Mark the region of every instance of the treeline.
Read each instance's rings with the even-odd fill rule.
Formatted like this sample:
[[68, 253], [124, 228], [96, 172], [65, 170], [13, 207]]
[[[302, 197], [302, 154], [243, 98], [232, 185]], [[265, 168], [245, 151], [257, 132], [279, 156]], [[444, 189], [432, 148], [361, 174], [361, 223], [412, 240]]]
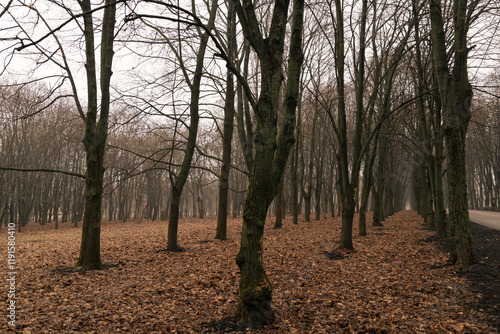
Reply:
[[[30, 221], [44, 225], [51, 222], [57, 230], [60, 223], [69, 222], [76, 227], [82, 219], [84, 204], [85, 153], [82, 146], [82, 128], [73, 106], [58, 102], [41, 113], [32, 114], [36, 109], [37, 90], [30, 88], [20, 90], [4, 90], [0, 107], [2, 118], [0, 141], [1, 145], [0, 158], [3, 170], [0, 174], [1, 195], [0, 225], [6, 225], [10, 222], [15, 223], [19, 231]], [[111, 127], [106, 156], [103, 218], [112, 221], [146, 220], [167, 219], [170, 187], [169, 170], [179, 162], [178, 154], [174, 153], [166, 160], [164, 142], [159, 138], [169, 138], [168, 130], [157, 129], [152, 132], [137, 122], [124, 124], [115, 118]], [[216, 191], [216, 160], [209, 161], [203, 154], [216, 154], [215, 146], [211, 148], [207, 146], [197, 155], [182, 204], [181, 216], [196, 216], [203, 218], [207, 213], [213, 215], [216, 211], [216, 198], [210, 195]], [[234, 180], [234, 184], [241, 190], [231, 197], [240, 203], [234, 205], [233, 215], [241, 215], [243, 181]], [[127, 118], [123, 113], [117, 113], [123, 120]], [[207, 142], [213, 141], [206, 137]]]
[[489, 76], [486, 82], [486, 89], [476, 93], [477, 98], [474, 101], [474, 111], [468, 135], [467, 150], [468, 157], [467, 162], [467, 181], [469, 197], [469, 207], [472, 209], [479, 209], [500, 210], [500, 87], [500, 76], [496, 73]]
[[[10, 222], [16, 223], [20, 231], [30, 220], [43, 225], [52, 222], [57, 230], [60, 223], [68, 222], [75, 226], [81, 221], [83, 212], [85, 158], [81, 143], [81, 125], [71, 104], [57, 103], [43, 112], [29, 116], [37, 110], [37, 88], [27, 87], [22, 90], [6, 89], [2, 92], [1, 157], [2, 167], [13, 166], [18, 170], [38, 168], [35, 172], [4, 170], [0, 173], [1, 195], [0, 221], [6, 226]], [[127, 110], [114, 113], [106, 156], [103, 218], [110, 221], [148, 220], [167, 219], [169, 206], [170, 166], [180, 161], [166, 159], [164, 141], [159, 139], [172, 137], [164, 127], [144, 126], [139, 122], [127, 122]], [[434, 220], [434, 201], [429, 196], [431, 185], [423, 149], [414, 147], [421, 130], [411, 124], [419, 124], [418, 116], [411, 105], [386, 123], [385, 132], [379, 141], [379, 156], [387, 156], [383, 160], [375, 158], [371, 167], [373, 180], [367, 180], [369, 165], [364, 168], [356, 203], [357, 213], [363, 200], [363, 193], [368, 193], [363, 210], [372, 211], [377, 201], [382, 219], [408, 207], [429, 218], [431, 228]], [[341, 209], [334, 165], [336, 160], [328, 130], [328, 117], [309, 104], [312, 97], [303, 103], [298, 139], [287, 170], [280, 196], [283, 215], [294, 213], [292, 198], [297, 197], [298, 214], [304, 214], [304, 220], [319, 219], [321, 214], [333, 217], [340, 214]], [[499, 172], [500, 154], [500, 139], [499, 98], [493, 93], [478, 92], [473, 108], [473, 117], [467, 140], [469, 205], [471, 209], [499, 209], [500, 192]], [[206, 124], [202, 130], [200, 141], [181, 206], [181, 217], [202, 217], [217, 214], [217, 174], [220, 168], [221, 134]], [[241, 215], [248, 178], [245, 174], [244, 160], [239, 148], [239, 140], [235, 138], [232, 144], [234, 148], [232, 161], [235, 168], [230, 180], [229, 215], [236, 218]], [[275, 200], [271, 207], [270, 214], [280, 213]], [[445, 182], [441, 181], [445, 207], [447, 199]], [[446, 165], [436, 172], [446, 179]], [[496, 77], [492, 75], [489, 82], [494, 88]], [[381, 201], [373, 193], [384, 193]], [[63, 172], [75, 173], [81, 176], [68, 175]], [[398, 118], [405, 119], [398, 125]], [[432, 138], [427, 142], [439, 142]]]

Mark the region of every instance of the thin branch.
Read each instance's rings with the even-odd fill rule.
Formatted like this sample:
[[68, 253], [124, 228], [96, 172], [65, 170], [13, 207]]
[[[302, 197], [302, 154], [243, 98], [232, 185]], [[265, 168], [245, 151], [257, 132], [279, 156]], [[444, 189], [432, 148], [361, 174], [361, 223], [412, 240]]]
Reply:
[[[20, 39], [22, 45], [14, 50], [18, 51], [22, 51], [24, 49], [38, 44], [49, 37], [53, 35], [58, 31], [65, 27], [65, 26], [78, 18], [82, 17], [85, 15], [92, 14], [95, 12], [106, 8], [122, 2], [126, 2], [128, 0], [120, 0], [98, 7], [87, 12], [83, 12], [75, 15], [70, 13], [70, 18], [57, 27], [53, 29], [43, 36], [37, 40], [27, 44], [23, 44], [23, 40]], [[33, 8], [27, 6], [31, 9], [35, 9]]]
[[0, 170], [12, 171], [25, 172], [40, 172], [57, 173], [66, 175], [73, 176], [85, 179], [85, 175], [77, 173], [66, 171], [52, 169], [36, 168], [32, 169], [26, 168], [6, 167], [0, 166]]

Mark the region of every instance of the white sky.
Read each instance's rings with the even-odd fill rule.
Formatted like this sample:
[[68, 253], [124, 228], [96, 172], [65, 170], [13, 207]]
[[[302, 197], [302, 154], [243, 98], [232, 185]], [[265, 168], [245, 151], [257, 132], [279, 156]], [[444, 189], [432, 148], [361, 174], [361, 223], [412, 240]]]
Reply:
[[[176, 64], [160, 57], [173, 57], [165, 44], [160, 44], [147, 47], [139, 43], [125, 43], [119, 42], [140, 22], [134, 22], [123, 25], [123, 17], [131, 11], [121, 4], [117, 13], [117, 26], [120, 30], [115, 47], [115, 54], [113, 68], [112, 86], [133, 94], [142, 94], [145, 98], [154, 99], [159, 102], [163, 99], [173, 99], [165, 94], [166, 88], [174, 86], [181, 80], [179, 76], [162, 77]], [[13, 41], [7, 39], [28, 34], [34, 39], [44, 36], [49, 30], [41, 19], [36, 20], [36, 11], [20, 4], [23, 2], [14, 1], [12, 9], [2, 17], [0, 23], [0, 62], [5, 65], [12, 60], [0, 79], [2, 83], [20, 81], [54, 76], [54, 78], [44, 81], [49, 87], [54, 85], [57, 81], [56, 77], [62, 75], [63, 71], [44, 57], [40, 57], [35, 48], [31, 47], [12, 54]], [[470, 76], [477, 84], [485, 75], [500, 69], [500, 35], [499, 31], [500, 19], [483, 22], [472, 28], [470, 34], [471, 38], [470, 45], [477, 45], [470, 53]], [[71, 65], [71, 70], [78, 86], [78, 93], [83, 101], [86, 97], [86, 86], [82, 34], [75, 22], [72, 22], [56, 33], [65, 51]], [[34, 7], [53, 29], [69, 18], [68, 13], [46, 0], [33, 1]], [[212, 49], [207, 54], [207, 63], [211, 74], [222, 79], [225, 77], [225, 65], [219, 60], [211, 59]], [[57, 49], [54, 37], [49, 37], [40, 44], [49, 55]], [[180, 89], [176, 90], [177, 100], [187, 102], [185, 91]], [[67, 2], [76, 14], [80, 12], [78, 4], [74, 1]], [[16, 22], [26, 30], [23, 34], [17, 26], [10, 13], [15, 15]], [[192, 56], [193, 52], [183, 47], [184, 56]], [[139, 30], [143, 35], [151, 34], [152, 30]], [[96, 30], [96, 48], [100, 40], [99, 32]], [[61, 62], [61, 56], [59, 52], [52, 56]], [[99, 25], [97, 20], [102, 14], [97, 12], [94, 24]], [[214, 94], [209, 100], [214, 101], [221, 99]], [[161, 26], [173, 25], [162, 19]], [[156, 79], [156, 85], [145, 86], [145, 82], [155, 83]], [[96, 52], [97, 64], [99, 64], [99, 52]], [[156, 14], [161, 14], [159, 7], [158, 12], [150, 10]], [[151, 54], [160, 58], [149, 58]], [[144, 13], [147, 9], [138, 10]], [[67, 91], [70, 86], [65, 86]]]

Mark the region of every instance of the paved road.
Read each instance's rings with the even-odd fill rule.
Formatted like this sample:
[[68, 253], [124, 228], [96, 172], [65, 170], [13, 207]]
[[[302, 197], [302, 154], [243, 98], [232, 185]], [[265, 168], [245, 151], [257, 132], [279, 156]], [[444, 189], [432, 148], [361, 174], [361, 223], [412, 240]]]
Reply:
[[500, 212], [495, 212], [476, 210], [469, 210], [469, 213], [470, 221], [498, 230], [500, 230]]

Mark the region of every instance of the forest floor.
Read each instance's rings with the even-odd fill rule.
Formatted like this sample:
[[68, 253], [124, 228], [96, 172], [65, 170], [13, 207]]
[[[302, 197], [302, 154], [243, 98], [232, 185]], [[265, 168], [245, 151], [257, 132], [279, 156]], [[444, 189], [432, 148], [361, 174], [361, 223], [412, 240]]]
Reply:
[[[264, 258], [266, 270], [273, 285], [273, 307], [276, 312], [276, 323], [260, 329], [254, 333], [500, 333], [498, 299], [500, 288], [499, 271], [500, 233], [474, 224], [473, 229], [478, 264], [465, 268], [447, 266], [446, 241], [436, 240], [433, 232], [426, 230], [421, 218], [411, 211], [402, 211], [391, 217], [379, 228], [368, 227], [368, 236], [360, 237], [354, 228], [354, 252], [333, 253], [340, 234], [340, 218], [328, 218], [292, 226], [290, 217], [285, 218], [283, 229], [272, 229], [274, 219], [270, 218], [264, 236]], [[16, 327], [13, 331], [6, 323], [7, 286], [4, 282], [4, 319], [0, 319], [0, 332], [43, 333], [222, 333], [247, 331], [238, 327], [233, 315], [237, 304], [239, 271], [234, 260], [240, 241], [241, 219], [229, 220], [227, 241], [214, 241], [215, 218], [199, 219], [191, 218], [180, 221], [179, 242], [186, 250], [175, 254], [162, 251], [166, 246], [167, 222], [104, 223], [101, 235], [103, 270], [76, 271], [72, 268], [78, 256], [81, 229], [64, 224], [58, 231], [32, 224], [21, 233], [16, 233]], [[6, 229], [0, 231], [1, 264], [5, 268], [7, 240]], [[6, 282], [7, 270], [3, 268], [1, 279]]]

